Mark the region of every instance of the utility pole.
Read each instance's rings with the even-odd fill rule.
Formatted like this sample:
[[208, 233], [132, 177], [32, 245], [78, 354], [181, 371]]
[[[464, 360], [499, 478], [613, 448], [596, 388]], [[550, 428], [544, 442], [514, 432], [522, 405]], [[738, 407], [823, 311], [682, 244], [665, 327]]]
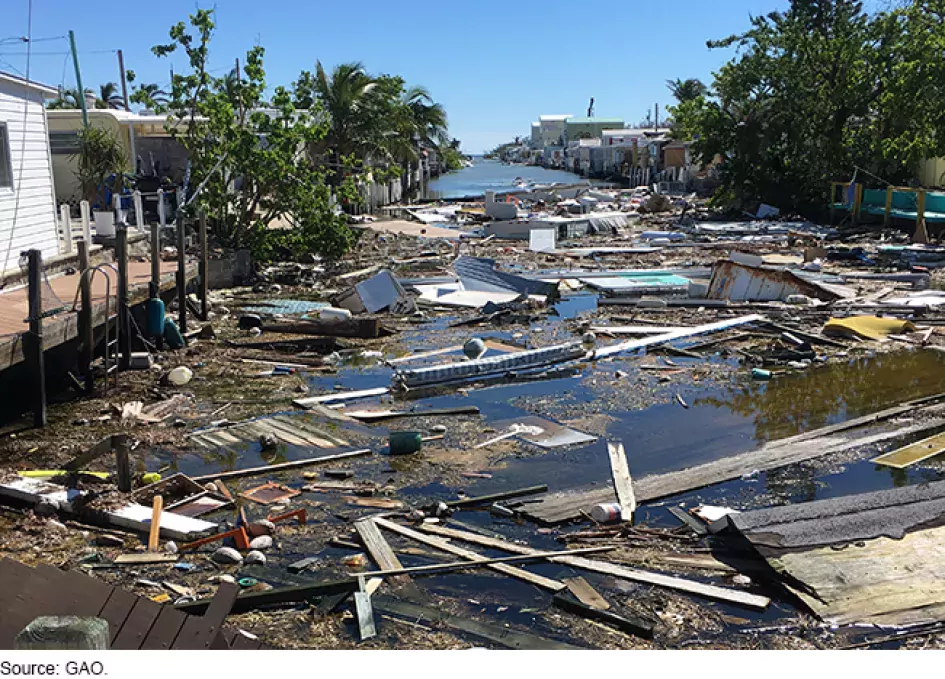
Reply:
[[655, 126], [654, 130], [658, 132], [659, 128], [659, 107], [657, 102], [655, 105]]
[[127, 87], [126, 74], [123, 61], [123, 54], [121, 49], [118, 49], [117, 51], [121, 80], [122, 91], [125, 109], [126, 111], [130, 111], [129, 101]]
[[239, 98], [239, 109], [240, 121], [242, 125], [243, 119], [243, 108], [241, 88], [241, 79], [239, 59], [238, 56], [235, 60], [235, 73], [238, 86]]
[[88, 122], [87, 105], [85, 97], [85, 91], [82, 83], [74, 33], [71, 29], [68, 33], [76, 78], [77, 85], [79, 92], [79, 101], [82, 113], [83, 127], [88, 128]]

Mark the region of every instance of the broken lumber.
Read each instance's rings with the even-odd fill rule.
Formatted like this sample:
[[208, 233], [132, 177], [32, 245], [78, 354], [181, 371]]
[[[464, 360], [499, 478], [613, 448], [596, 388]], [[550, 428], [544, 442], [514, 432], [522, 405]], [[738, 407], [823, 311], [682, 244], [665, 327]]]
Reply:
[[509, 563], [517, 563], [550, 559], [554, 557], [611, 551], [617, 547], [613, 545], [602, 546], [556, 551], [545, 551], [513, 556], [485, 558], [480, 561], [467, 561], [409, 567], [404, 567], [388, 570], [365, 572], [358, 576], [384, 577], [397, 576], [404, 574], [433, 574], [443, 571], [474, 569], [494, 564]]
[[939, 455], [945, 452], [945, 433], [940, 433], [884, 454], [872, 459], [871, 462], [899, 469], [905, 468], [911, 465]]
[[587, 605], [600, 610], [606, 610], [610, 608], [610, 605], [583, 577], [577, 576], [576, 577], [563, 579], [569, 591], [580, 601]]
[[[432, 547], [457, 555], [475, 562], [479, 562], [487, 560], [484, 556], [472, 551], [458, 547], [442, 539], [421, 533], [382, 518], [373, 519], [380, 527], [400, 534]], [[487, 565], [488, 568], [552, 591], [558, 591], [566, 587], [563, 583], [511, 566], [500, 563]]]
[[159, 537], [161, 516], [163, 509], [163, 497], [159, 494], [154, 496], [152, 503], [152, 515], [148, 541], [148, 552], [157, 552], [159, 548]]
[[304, 321], [278, 322], [263, 323], [262, 328], [263, 332], [307, 334], [367, 339], [372, 339], [392, 334], [390, 330], [382, 327], [378, 318], [352, 318], [348, 319], [327, 320], [315, 319]]
[[[326, 581], [279, 588], [258, 592], [245, 592], [238, 596], [231, 610], [231, 614], [237, 614], [249, 611], [264, 606], [290, 604], [310, 601], [316, 597], [354, 592], [358, 590], [358, 583], [356, 578], [347, 578], [342, 580]], [[179, 604], [173, 606], [178, 610], [191, 614], [201, 615], [207, 608], [212, 598], [207, 598]]]
[[636, 508], [636, 504], [629, 470], [623, 445], [622, 443], [616, 444], [607, 443], [614, 485], [620, 508], [620, 517], [622, 521], [631, 522]]
[[[354, 522], [354, 527], [366, 549], [373, 560], [381, 570], [402, 570], [403, 566], [381, 533], [377, 526], [371, 518], [366, 518]], [[420, 593], [408, 575], [395, 575], [387, 579], [395, 589], [409, 589], [409, 598], [418, 598]], [[375, 576], [378, 574], [369, 574]]]
[[225, 480], [278, 472], [351, 457], [368, 455], [373, 452], [369, 449], [361, 449], [337, 454], [288, 462], [265, 466], [204, 475], [197, 477], [192, 477], [192, 480], [201, 483], [222, 479]]
[[593, 358], [602, 358], [655, 345], [699, 335], [714, 332], [764, 320], [765, 316], [754, 314], [689, 328], [681, 328], [672, 332], [649, 336], [641, 339], [631, 340], [604, 347], [599, 348], [594, 351]]
[[[581, 556], [564, 556], [549, 558], [552, 562], [560, 563], [641, 583], [664, 587], [697, 595], [716, 600], [745, 606], [750, 608], [763, 609], [771, 602], [768, 597], [702, 583], [681, 578], [629, 568], [608, 562], [592, 560]], [[429, 524], [425, 524], [420, 527], [424, 532], [448, 538], [453, 538], [472, 543], [521, 554], [534, 554], [537, 550], [510, 542]]]

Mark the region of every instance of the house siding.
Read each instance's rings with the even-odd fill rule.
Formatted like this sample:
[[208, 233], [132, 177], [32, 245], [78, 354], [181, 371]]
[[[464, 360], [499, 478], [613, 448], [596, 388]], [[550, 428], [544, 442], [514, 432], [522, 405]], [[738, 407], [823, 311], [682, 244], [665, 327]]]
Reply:
[[13, 188], [0, 188], [0, 274], [19, 270], [19, 252], [29, 249], [40, 249], [45, 259], [59, 255], [58, 228], [43, 94], [32, 89], [0, 80], [0, 121], [7, 125], [13, 172]]

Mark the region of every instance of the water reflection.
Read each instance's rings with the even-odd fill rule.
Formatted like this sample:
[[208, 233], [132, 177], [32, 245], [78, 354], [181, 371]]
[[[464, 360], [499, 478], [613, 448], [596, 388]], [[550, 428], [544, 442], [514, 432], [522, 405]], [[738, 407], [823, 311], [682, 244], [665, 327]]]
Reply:
[[905, 351], [863, 357], [835, 363], [782, 377], [770, 382], [742, 382], [723, 388], [722, 393], [698, 399], [695, 403], [731, 411], [750, 419], [755, 426], [755, 439], [761, 443], [786, 437], [873, 412], [906, 401], [941, 392], [945, 383], [945, 362], [936, 351]]

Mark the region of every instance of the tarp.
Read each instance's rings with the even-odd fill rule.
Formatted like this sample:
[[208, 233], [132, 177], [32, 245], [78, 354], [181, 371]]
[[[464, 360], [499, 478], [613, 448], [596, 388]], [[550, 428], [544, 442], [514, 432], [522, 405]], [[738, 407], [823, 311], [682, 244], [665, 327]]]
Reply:
[[874, 340], [883, 340], [887, 335], [901, 333], [905, 331], [913, 331], [917, 328], [911, 322], [895, 318], [868, 316], [864, 315], [839, 319], [835, 318], [829, 319], [822, 329], [823, 334], [848, 337], [857, 337]]

